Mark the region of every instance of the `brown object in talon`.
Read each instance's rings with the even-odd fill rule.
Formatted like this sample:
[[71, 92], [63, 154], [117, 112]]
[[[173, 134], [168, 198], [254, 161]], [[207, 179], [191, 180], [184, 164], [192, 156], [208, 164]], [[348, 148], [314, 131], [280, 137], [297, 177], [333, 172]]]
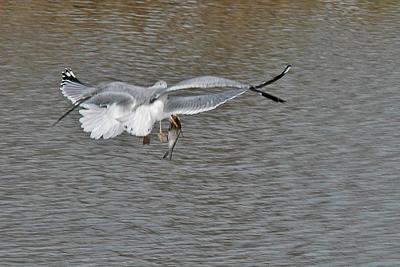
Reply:
[[172, 158], [172, 153], [174, 148], [181, 133], [181, 124], [179, 118], [175, 115], [171, 115], [169, 120], [170, 122], [170, 126], [168, 134], [168, 151], [164, 154], [163, 158], [165, 158], [169, 157], [170, 161]]
[[144, 136], [143, 139], [143, 145], [149, 145], [150, 143], [150, 135], [146, 135], [148, 136]]
[[181, 125], [180, 120], [178, 117], [178, 116], [175, 115], [171, 115], [169, 120], [171, 124], [171, 128], [176, 128], [180, 130], [181, 129]]

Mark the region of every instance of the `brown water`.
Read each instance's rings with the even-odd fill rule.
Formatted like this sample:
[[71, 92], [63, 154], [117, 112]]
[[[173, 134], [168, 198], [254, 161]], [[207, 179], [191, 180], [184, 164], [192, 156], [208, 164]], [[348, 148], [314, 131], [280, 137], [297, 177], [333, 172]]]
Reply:
[[[0, 266], [400, 266], [400, 124], [399, 120], [400, 4], [396, 1], [224, 1], [196, 2], [138, 1], [130, 4], [114, 1], [66, 1], [50, 4], [46, 1], [0, 1]], [[268, 88], [269, 92], [286, 99], [288, 103], [278, 104], [254, 95], [244, 95], [211, 112], [182, 117], [184, 137], [179, 140], [172, 161], [161, 160], [168, 145], [158, 143], [154, 135], [151, 146], [143, 146], [140, 139], [125, 134], [111, 140], [93, 141], [81, 130], [77, 111], [53, 128], [49, 127], [69, 105], [58, 89], [61, 71], [69, 65], [83, 82], [91, 84], [113, 79], [147, 85], [164, 78], [169, 84], [198, 75], [216, 75], [256, 84], [279, 73], [287, 63], [294, 67], [283, 79]]]

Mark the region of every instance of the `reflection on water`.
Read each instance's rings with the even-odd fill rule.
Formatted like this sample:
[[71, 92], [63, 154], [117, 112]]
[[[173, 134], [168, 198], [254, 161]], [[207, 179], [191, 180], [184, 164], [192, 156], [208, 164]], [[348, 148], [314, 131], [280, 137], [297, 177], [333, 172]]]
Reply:
[[[2, 1], [0, 11], [0, 115], [0, 153], [1, 184], [0, 189], [0, 258], [3, 266], [175, 266], [179, 265], [246, 266], [318, 265], [335, 266], [395, 266], [399, 264], [400, 239], [399, 216], [399, 135], [398, 80], [400, 7], [396, 1], [283, 1], [250, 2], [196, 2], [137, 1], [129, 3], [110, 1], [73, 1], [64, 3]], [[226, 104], [212, 112], [182, 117], [184, 137], [179, 140], [172, 161], [160, 160], [167, 146], [154, 140], [150, 146], [142, 146], [139, 139], [125, 134], [111, 140], [94, 141], [80, 130], [77, 111], [55, 128], [48, 127], [69, 105], [58, 90], [61, 71], [67, 66], [71, 67], [81, 80], [90, 84], [116, 79], [144, 85], [163, 79], [170, 83], [198, 75], [217, 75], [255, 84], [277, 74], [289, 63], [295, 66], [286, 77], [269, 88], [271, 92], [289, 101], [282, 105], [248, 94]]]

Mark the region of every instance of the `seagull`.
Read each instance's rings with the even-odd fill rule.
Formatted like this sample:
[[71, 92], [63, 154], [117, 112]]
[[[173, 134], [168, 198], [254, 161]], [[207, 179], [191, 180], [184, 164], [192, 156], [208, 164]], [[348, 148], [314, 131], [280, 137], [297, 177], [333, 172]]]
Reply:
[[[213, 76], [201, 76], [182, 81], [169, 87], [166, 82], [161, 80], [149, 87], [139, 86], [119, 81], [101, 83], [95, 86], [88, 85], [80, 81], [69, 67], [62, 72], [62, 79], [60, 89], [63, 95], [72, 102], [72, 106], [52, 125], [54, 126], [74, 110], [80, 106], [79, 112], [82, 116], [79, 120], [84, 132], [90, 133], [90, 139], [109, 139], [119, 135], [125, 131], [132, 135], [144, 138], [144, 143], [148, 143], [150, 134], [156, 122], [160, 121], [160, 134], [162, 134], [161, 121], [168, 118], [174, 119], [176, 115], [190, 115], [212, 110], [247, 91], [252, 91], [273, 101], [283, 103], [285, 100], [260, 90], [258, 90], [282, 78], [292, 66], [288, 65], [282, 73], [272, 79], [255, 86], [224, 78]], [[206, 89], [209, 88], [220, 88], [227, 89], [219, 92], [205, 93], [197, 95], [185, 96], [176, 95], [177, 91], [192, 89]]]

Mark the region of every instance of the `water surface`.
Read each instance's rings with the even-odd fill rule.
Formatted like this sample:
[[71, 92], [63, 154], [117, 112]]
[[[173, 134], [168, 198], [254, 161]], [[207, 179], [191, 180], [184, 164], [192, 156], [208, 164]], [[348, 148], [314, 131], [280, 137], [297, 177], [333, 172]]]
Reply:
[[[399, 188], [400, 130], [398, 101], [400, 49], [400, 6], [397, 1], [348, 1], [344, 3], [321, 1], [196, 2], [138, 1], [130, 3], [79, 1], [56, 3], [37, 1], [25, 3], [2, 1], [0, 11], [0, 182], [0, 262], [2, 266], [357, 266], [396, 266], [400, 264]], [[58, 90], [61, 70], [70, 66], [81, 80], [89, 84], [110, 80], [120, 80], [147, 86], [162, 78], [170, 84], [198, 75], [216, 75], [256, 84], [279, 73], [287, 63], [293, 65], [291, 72], [267, 90], [287, 100], [286, 104], [278, 104], [251, 94], [244, 95], [210, 112], [182, 118], [184, 137], [179, 140], [172, 161], [161, 160], [167, 146], [156, 141], [155, 130], [151, 146], [143, 146], [140, 139], [124, 134], [112, 140], [93, 141], [81, 130], [77, 111], [55, 127], [49, 127], [69, 105]]]

